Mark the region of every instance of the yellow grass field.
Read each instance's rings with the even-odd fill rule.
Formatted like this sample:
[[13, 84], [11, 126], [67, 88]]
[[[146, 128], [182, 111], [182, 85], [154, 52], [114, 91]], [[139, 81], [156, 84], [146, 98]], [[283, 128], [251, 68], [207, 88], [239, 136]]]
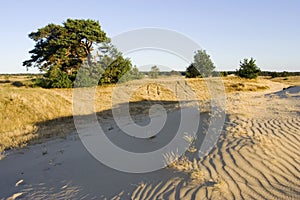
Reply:
[[[0, 79], [0, 107], [0, 151], [7, 149], [26, 145], [28, 142], [37, 141], [55, 136], [62, 137], [75, 130], [72, 117], [72, 89], [52, 89], [34, 88], [27, 86], [30, 82], [30, 78], [22, 76], [14, 76], [9, 78], [10, 83], [4, 83], [8, 78], [3, 75]], [[130, 85], [138, 84], [142, 86], [131, 96], [131, 101], [136, 102], [148, 100], [153, 100], [176, 101], [178, 100], [172, 91], [168, 89], [165, 85], [175, 85], [179, 77], [167, 77], [153, 80], [148, 79], [147, 84], [142, 83], [146, 80], [131, 81], [123, 84]], [[300, 85], [299, 77], [290, 77], [285, 81], [282, 79], [269, 80], [262, 78], [255, 80], [249, 80], [236, 77], [224, 77], [223, 82], [225, 87], [226, 93], [253, 91], [253, 92], [268, 89], [273, 80], [287, 85]], [[96, 90], [95, 107], [95, 112], [100, 112], [106, 110], [111, 109], [111, 98], [114, 85], [107, 86], [98, 86]], [[204, 79], [186, 79], [187, 82], [193, 89], [199, 101], [209, 100], [210, 96]], [[22, 82], [26, 86], [16, 87], [12, 83], [17, 81]], [[161, 89], [159, 96], [154, 90]], [[136, 112], [143, 112], [137, 109]]]

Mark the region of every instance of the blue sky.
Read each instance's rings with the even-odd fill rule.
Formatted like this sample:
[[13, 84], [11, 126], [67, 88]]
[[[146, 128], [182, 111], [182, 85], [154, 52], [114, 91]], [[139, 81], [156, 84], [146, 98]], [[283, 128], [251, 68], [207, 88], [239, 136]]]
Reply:
[[[30, 57], [28, 51], [33, 48], [34, 44], [28, 37], [29, 33], [52, 22], [60, 24], [68, 18], [92, 19], [99, 20], [103, 30], [111, 37], [126, 31], [146, 27], [157, 27], [176, 31], [187, 36], [196, 42], [209, 53], [218, 70], [235, 70], [243, 58], [254, 57], [257, 61], [258, 66], [264, 70], [289, 71], [300, 71], [300, 22], [300, 1], [296, 0], [234, 0], [188, 1], [166, 0], [135, 0], [103, 1], [99, 0], [91, 1], [66, 0], [56, 1], [43, 1], [29, 0], [23, 1], [12, 0], [1, 2], [0, 15], [1, 19], [0, 24], [1, 29], [0, 34], [0, 73], [26, 73], [26, 68], [22, 66], [22, 62]], [[144, 58], [140, 55], [132, 55], [132, 61], [136, 64], [140, 65], [151, 62], [151, 56]], [[182, 62], [173, 60], [168, 56], [160, 56], [168, 66], [169, 59], [171, 69], [177, 65], [184, 69]], [[30, 70], [27, 72], [34, 72], [37, 70]], [[153, 59], [152, 63], [159, 62]]]

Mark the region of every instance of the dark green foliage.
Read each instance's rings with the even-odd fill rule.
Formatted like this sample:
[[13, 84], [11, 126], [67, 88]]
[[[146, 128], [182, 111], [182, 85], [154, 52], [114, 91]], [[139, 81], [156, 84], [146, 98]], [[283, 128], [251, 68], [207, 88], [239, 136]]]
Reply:
[[50, 87], [53, 88], [71, 88], [72, 86], [72, 82], [69, 78], [68, 74], [65, 72], [59, 69], [54, 67], [54, 68], [49, 70], [49, 74], [48, 76], [50, 83]]
[[31, 59], [24, 61], [22, 66], [31, 67], [33, 66], [38, 68], [42, 71], [48, 71], [51, 67], [55, 66], [65, 72], [75, 72], [80, 67], [83, 62], [87, 60], [90, 65], [91, 63], [91, 57], [90, 55], [93, 49], [93, 45], [109, 40], [101, 29], [101, 27], [98, 21], [78, 19], [66, 19], [68, 20], [62, 24], [64, 25], [49, 24], [35, 32], [30, 33], [28, 36], [36, 42], [35, 47], [29, 52], [31, 55]]
[[11, 83], [13, 84], [11, 85], [18, 87], [26, 86], [20, 81], [15, 81]]
[[121, 56], [118, 57], [118, 58], [111, 63], [110, 64], [105, 70], [100, 79], [100, 84], [117, 83], [122, 77], [124, 75], [129, 71], [131, 70], [131, 64], [130, 60], [126, 59], [125, 59]]
[[33, 80], [34, 81], [34, 85], [33, 83], [32, 87], [37, 87], [50, 88], [51, 86], [49, 79], [44, 77], [39, 77]]
[[[99, 84], [107, 84], [111, 83], [124, 82], [130, 80], [134, 78], [134, 76], [138, 76], [138, 72], [139, 73], [137, 68], [132, 68], [132, 65], [130, 60], [123, 57], [121, 52], [119, 52], [111, 43], [105, 42], [107, 43], [102, 43], [102, 45], [99, 49], [100, 53], [96, 53], [98, 54], [99, 61], [96, 62], [101, 65], [103, 71], [100, 73], [102, 74], [100, 79]], [[133, 74], [136, 73], [135, 75]]]
[[236, 74], [241, 77], [251, 79], [257, 78], [261, 70], [256, 66], [255, 61], [252, 57], [250, 60], [246, 59], [245, 58], [243, 62], [240, 62], [240, 66], [239, 70], [237, 70]]
[[278, 76], [281, 75], [277, 72], [271, 72], [271, 74], [270, 74], [272, 78], [280, 77]]
[[186, 75], [185, 73], [186, 78], [192, 78], [201, 77], [201, 75], [199, 71], [194, 67], [194, 64], [191, 64], [186, 70]]
[[225, 77], [229, 76], [228, 75], [228, 72], [227, 71], [218, 72], [220, 73], [220, 76]]
[[[199, 50], [195, 53], [194, 58], [194, 63], [187, 68], [186, 76], [187, 78], [202, 77], [207, 77], [211, 76], [215, 68], [215, 67], [210, 57], [206, 52], [205, 50]], [[198, 72], [198, 73], [196, 72], [197, 70]]]
[[41, 87], [48, 88], [71, 88], [72, 86], [72, 82], [69, 78], [68, 74], [57, 67], [53, 66], [54, 67], [51, 67], [49, 71], [45, 74], [43, 78], [37, 78], [35, 82], [35, 84]]
[[[85, 87], [97, 85], [99, 83], [117, 83], [123, 75], [131, 69], [131, 63], [128, 59], [124, 59], [121, 54], [114, 46], [110, 44], [110, 40], [102, 30], [98, 21], [91, 20], [69, 19], [62, 25], [50, 24], [32, 33], [28, 36], [36, 42], [34, 49], [29, 52], [31, 55], [31, 59], [24, 61], [22, 66], [31, 67], [38, 67], [41, 71], [45, 71], [46, 75], [42, 78], [36, 80], [36, 84], [48, 88], [54, 87], [59, 88], [71, 87], [76, 78], [75, 87]], [[98, 50], [96, 55], [92, 57], [92, 53], [96, 44], [101, 45]]]
[[281, 72], [272, 71], [274, 72], [266, 71], [262, 71], [260, 74], [260, 76], [271, 76], [272, 78], [281, 77], [296, 76], [300, 76], [300, 72], [289, 72], [285, 71]]
[[286, 71], [284, 71], [281, 73], [281, 77], [288, 77], [289, 75], [290, 74]]
[[149, 77], [153, 79], [158, 78], [159, 72], [159, 68], [156, 66], [152, 66], [150, 72], [149, 73]]

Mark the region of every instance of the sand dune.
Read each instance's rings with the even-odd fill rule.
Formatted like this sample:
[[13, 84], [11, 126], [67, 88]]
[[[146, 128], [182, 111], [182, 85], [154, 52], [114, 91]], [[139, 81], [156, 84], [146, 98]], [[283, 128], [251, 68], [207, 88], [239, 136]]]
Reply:
[[[232, 114], [227, 124], [226, 129], [222, 135], [217, 145], [208, 156], [197, 162], [199, 170], [195, 170], [201, 175], [196, 179], [193, 179], [193, 170], [189, 170], [190, 178], [180, 179], [175, 178], [156, 185], [149, 183], [145, 186], [137, 188], [133, 194], [133, 199], [300, 199], [300, 120], [299, 113], [294, 110], [294, 106], [299, 108], [298, 100], [300, 92], [300, 87], [289, 88], [289, 89], [267, 95], [247, 94], [238, 97], [238, 102], [236, 106], [239, 107], [239, 112], [244, 114], [239, 116], [232, 106], [228, 112]], [[264, 105], [269, 110], [260, 110], [260, 106], [251, 106], [259, 103]], [[285, 108], [290, 105], [291, 110], [281, 110], [280, 107]], [[229, 100], [234, 101], [236, 97], [232, 95]], [[269, 103], [270, 98], [273, 98], [272, 104]], [[182, 171], [182, 166], [177, 168]], [[190, 164], [194, 161], [186, 161]], [[151, 197], [150, 193], [156, 195]]]
[[223, 140], [219, 141], [218, 147], [213, 150], [210, 155], [197, 163], [199, 165], [201, 176], [198, 180], [184, 179], [179, 180], [176, 178], [157, 185], [153, 185], [149, 184], [145, 186], [137, 188], [133, 194], [133, 199], [299, 199], [300, 195], [300, 152], [300, 137], [299, 133], [300, 119], [296, 118], [286, 119], [282, 120], [278, 119], [263, 120], [245, 119], [236, 119], [231, 122], [237, 125], [232, 127], [228, 127], [229, 129]]
[[[66, 138], [58, 139], [26, 148], [8, 152], [6, 158], [0, 161], [0, 199], [104, 199], [234, 199], [300, 199], [300, 142], [299, 87], [290, 88], [283, 90], [282, 84], [273, 84], [269, 91], [234, 93], [227, 96], [227, 120], [223, 131], [217, 143], [208, 155], [200, 159], [195, 159], [194, 152], [190, 152], [168, 167], [157, 171], [141, 174], [133, 174], [121, 172], [110, 168], [102, 164], [93, 158], [83, 146], [77, 135], [71, 135]], [[123, 147], [130, 141], [130, 145], [135, 145], [134, 141], [120, 135], [119, 131], [114, 123], [107, 117], [103, 122], [103, 127], [108, 130], [109, 137]], [[156, 138], [140, 141], [145, 148], [151, 149], [162, 146], [168, 139], [158, 134]], [[201, 120], [204, 125], [209, 119], [209, 113], [203, 113]], [[201, 128], [198, 135], [198, 141], [203, 133]], [[200, 146], [195, 145], [198, 151]], [[144, 120], [140, 116], [138, 120]]]

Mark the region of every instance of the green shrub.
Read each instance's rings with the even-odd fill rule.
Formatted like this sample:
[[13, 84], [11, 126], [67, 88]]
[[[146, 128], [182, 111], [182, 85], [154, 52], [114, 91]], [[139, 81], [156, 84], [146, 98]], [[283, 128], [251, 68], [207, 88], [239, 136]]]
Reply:
[[25, 86], [21, 81], [14, 81], [13, 83], [12, 81], [12, 85], [16, 87], [20, 87]]
[[220, 72], [220, 76], [225, 77], [227, 77], [228, 76], [228, 72], [226, 71], [222, 71], [224, 72]]
[[248, 59], [244, 59], [244, 61], [242, 62], [240, 62], [240, 67], [238, 71], [237, 69], [236, 75], [240, 76], [239, 77], [251, 79], [257, 78], [261, 70], [256, 66], [255, 61], [252, 57], [248, 62]]
[[58, 68], [53, 68], [53, 69], [49, 71], [49, 76], [50, 86], [53, 88], [71, 88], [72, 86], [72, 82], [69, 78], [68, 74], [60, 69]]
[[186, 70], [186, 78], [192, 78], [201, 77], [201, 74], [200, 73], [192, 63]]
[[45, 88], [71, 88], [72, 86], [72, 82], [69, 78], [68, 74], [60, 69], [56, 67], [52, 67], [48, 72], [48, 73], [43, 76], [45, 77], [35, 79], [35, 85]]
[[35, 83], [31, 86], [34, 87], [38, 87], [47, 88], [51, 88], [51, 85], [49, 79], [44, 77], [38, 77], [40, 78], [36, 78], [33, 82]]
[[281, 75], [277, 72], [271, 72], [271, 77], [274, 78], [279, 77]]
[[[104, 71], [100, 79], [99, 84], [103, 84], [118, 83], [121, 78], [125, 75], [126, 77], [126, 74], [130, 69], [131, 71], [131, 63], [129, 59], [125, 59], [121, 56], [118, 57], [118, 58], [111, 63], [109, 65]], [[123, 78], [124, 80], [125, 78], [125, 77]]]

